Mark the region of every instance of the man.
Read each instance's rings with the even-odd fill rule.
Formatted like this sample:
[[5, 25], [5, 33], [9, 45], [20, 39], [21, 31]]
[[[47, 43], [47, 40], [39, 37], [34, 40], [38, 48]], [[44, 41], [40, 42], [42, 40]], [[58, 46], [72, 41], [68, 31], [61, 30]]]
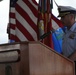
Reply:
[[76, 14], [76, 9], [72, 7], [68, 6], [60, 6], [58, 7], [59, 15], [58, 17], [60, 17], [63, 25], [66, 27], [65, 33], [63, 39], [62, 47], [63, 55], [73, 60], [74, 61], [76, 61], [76, 24], [75, 20]]
[[59, 12], [59, 16], [57, 17], [60, 17], [63, 24], [66, 28], [66, 29], [63, 39], [63, 43], [62, 47], [63, 53], [64, 56], [69, 57], [73, 54], [75, 53], [76, 49], [76, 22], [75, 21], [76, 9], [68, 6], [59, 6], [58, 8]]

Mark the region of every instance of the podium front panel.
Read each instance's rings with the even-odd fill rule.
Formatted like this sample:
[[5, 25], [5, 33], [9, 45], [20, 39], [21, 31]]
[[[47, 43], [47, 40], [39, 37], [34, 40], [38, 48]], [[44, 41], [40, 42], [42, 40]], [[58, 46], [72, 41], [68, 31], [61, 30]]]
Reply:
[[0, 75], [74, 75], [74, 62], [73, 62], [60, 54], [59, 54], [52, 49], [43, 44], [39, 42], [18, 42], [20, 43], [4, 44], [0, 45]]

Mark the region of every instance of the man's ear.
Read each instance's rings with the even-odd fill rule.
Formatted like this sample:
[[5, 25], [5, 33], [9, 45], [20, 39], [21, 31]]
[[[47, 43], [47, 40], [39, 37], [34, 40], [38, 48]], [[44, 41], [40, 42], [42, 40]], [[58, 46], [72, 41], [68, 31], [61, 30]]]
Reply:
[[74, 14], [69, 14], [69, 16], [68, 16], [70, 20], [73, 20], [74, 18]]
[[71, 14], [71, 19], [74, 18], [74, 14]]

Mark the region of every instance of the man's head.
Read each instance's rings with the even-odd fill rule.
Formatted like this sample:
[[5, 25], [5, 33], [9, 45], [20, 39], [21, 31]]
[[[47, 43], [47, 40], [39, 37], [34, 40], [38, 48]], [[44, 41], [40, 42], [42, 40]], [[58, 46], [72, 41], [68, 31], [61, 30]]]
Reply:
[[63, 24], [64, 25], [68, 27], [72, 27], [71, 26], [75, 21], [75, 19], [76, 9], [72, 7], [68, 6], [58, 6], [58, 10], [59, 14], [58, 17], [60, 17]]
[[76, 14], [76, 9], [70, 6], [58, 6], [58, 10], [59, 14], [58, 17], [62, 17], [68, 14]]

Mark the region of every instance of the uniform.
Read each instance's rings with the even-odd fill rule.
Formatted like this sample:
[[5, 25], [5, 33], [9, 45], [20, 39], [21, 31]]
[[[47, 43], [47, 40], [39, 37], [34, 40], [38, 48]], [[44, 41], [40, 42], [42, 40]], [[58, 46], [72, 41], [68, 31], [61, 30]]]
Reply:
[[66, 31], [63, 38], [63, 43], [62, 47], [63, 53], [64, 56], [69, 57], [75, 50], [76, 52], [76, 23], [73, 23], [75, 24], [71, 27], [69, 31], [67, 29]]

